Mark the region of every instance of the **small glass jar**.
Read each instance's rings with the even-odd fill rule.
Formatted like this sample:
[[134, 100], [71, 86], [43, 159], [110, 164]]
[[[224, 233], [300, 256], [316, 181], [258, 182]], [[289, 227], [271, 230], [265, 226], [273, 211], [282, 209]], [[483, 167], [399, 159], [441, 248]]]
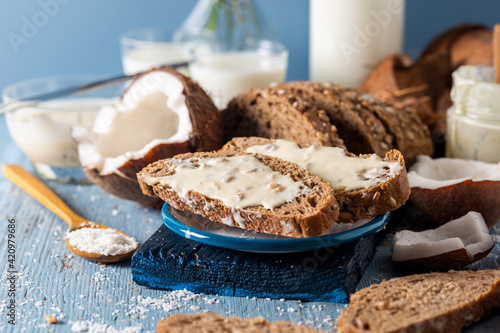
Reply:
[[447, 157], [477, 160], [497, 164], [500, 160], [500, 84], [494, 83], [494, 68], [490, 66], [462, 66], [453, 73], [453, 84], [451, 95], [453, 105], [447, 112], [447, 130], [446, 153]]
[[[158, 28], [140, 28], [124, 32], [120, 37], [122, 64], [124, 73], [131, 75], [147, 70], [153, 67], [176, 64], [190, 61], [190, 49], [194, 46], [194, 41], [187, 40], [185, 41], [178, 41], [174, 40], [175, 31], [173, 30]], [[188, 75], [187, 65], [178, 69], [181, 73]]]

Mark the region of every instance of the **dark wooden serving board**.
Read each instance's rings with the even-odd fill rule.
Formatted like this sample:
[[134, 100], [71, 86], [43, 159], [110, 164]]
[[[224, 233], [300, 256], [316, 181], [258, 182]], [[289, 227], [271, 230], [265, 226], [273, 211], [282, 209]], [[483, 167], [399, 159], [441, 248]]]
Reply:
[[282, 254], [273, 254], [251, 253], [225, 249], [199, 243], [179, 236], [163, 225], [138, 249], [132, 259], [132, 267], [133, 279], [137, 284], [159, 289], [172, 290], [186, 289], [194, 292], [232, 296], [242, 296], [310, 301], [348, 302], [350, 293], [354, 291], [366, 267], [373, 257], [376, 246], [386, 234], [384, 230], [360, 240], [335, 247], [323, 248], [312, 251]]

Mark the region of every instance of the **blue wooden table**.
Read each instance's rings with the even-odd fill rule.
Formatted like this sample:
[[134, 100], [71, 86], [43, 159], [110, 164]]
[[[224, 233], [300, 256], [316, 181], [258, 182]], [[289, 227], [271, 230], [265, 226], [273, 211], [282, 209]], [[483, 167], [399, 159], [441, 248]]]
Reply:
[[[130, 262], [112, 265], [101, 265], [81, 259], [70, 252], [64, 241], [65, 223], [1, 175], [0, 180], [0, 269], [2, 276], [0, 295], [0, 332], [67, 332], [85, 329], [102, 332], [154, 332], [158, 320], [177, 313], [196, 313], [209, 311], [225, 315], [235, 315], [244, 317], [263, 316], [270, 320], [288, 320], [295, 323], [307, 324], [320, 329], [335, 330], [335, 321], [345, 304], [321, 302], [306, 302], [193, 294], [189, 292], [177, 291], [172, 292], [150, 289], [139, 286], [132, 281]], [[118, 229], [134, 237], [142, 243], [161, 226], [159, 211], [142, 208], [135, 203], [113, 197], [94, 185], [70, 185], [47, 182], [50, 187], [79, 214], [89, 219]], [[358, 289], [404, 273], [391, 263], [391, 232], [387, 237], [378, 247], [375, 257], [364, 273]], [[27, 158], [12, 141], [5, 125], [5, 117], [0, 115], [0, 163], [20, 164], [32, 171], [31, 166]], [[476, 269], [500, 267], [500, 224], [491, 229], [496, 243], [494, 250], [489, 256], [470, 267]], [[464, 331], [471, 332], [497, 332], [500, 325], [499, 312]], [[15, 260], [9, 260], [9, 238], [15, 241]], [[52, 315], [58, 318], [58, 324], [48, 325], [44, 315]], [[15, 326], [8, 322], [14, 319]]]

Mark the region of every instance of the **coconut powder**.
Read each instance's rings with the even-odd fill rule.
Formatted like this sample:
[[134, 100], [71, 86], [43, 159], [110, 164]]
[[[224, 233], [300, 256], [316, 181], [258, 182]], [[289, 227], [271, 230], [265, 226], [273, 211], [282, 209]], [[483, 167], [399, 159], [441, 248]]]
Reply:
[[132, 237], [118, 233], [115, 229], [97, 228], [92, 228], [88, 227], [75, 230], [67, 233], [65, 238], [68, 240], [69, 244], [77, 248], [82, 251], [104, 255], [119, 255], [134, 250], [138, 245], [137, 241]]

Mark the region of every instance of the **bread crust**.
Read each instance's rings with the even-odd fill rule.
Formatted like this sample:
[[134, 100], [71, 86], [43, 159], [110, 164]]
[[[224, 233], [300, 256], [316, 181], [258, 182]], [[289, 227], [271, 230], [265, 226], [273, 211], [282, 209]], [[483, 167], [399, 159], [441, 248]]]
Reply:
[[[410, 187], [405, 166], [405, 162], [402, 154], [397, 150], [391, 150], [385, 154], [384, 161], [393, 162], [398, 162], [402, 167], [399, 173], [387, 181], [365, 189], [350, 191], [334, 191], [336, 197], [339, 205], [340, 214], [338, 222], [349, 223], [364, 219], [368, 219], [373, 218], [379, 215], [396, 209], [403, 205], [408, 199], [410, 195]], [[255, 145], [263, 145], [275, 142], [275, 140], [256, 137], [234, 138], [230, 141], [226, 143], [220, 151], [237, 152], [245, 152], [248, 147]], [[350, 156], [364, 158], [371, 156], [370, 154], [358, 155], [347, 153]], [[308, 146], [298, 145], [304, 148]]]
[[[406, 170], [404, 158], [400, 151], [393, 149], [385, 154], [384, 161], [393, 162], [398, 162], [402, 167], [399, 173], [387, 181], [366, 189], [351, 191], [340, 193], [337, 196], [341, 213], [339, 219], [340, 222], [351, 222], [363, 219], [373, 218], [379, 215], [396, 209], [402, 206], [409, 198], [411, 192]], [[367, 154], [357, 156], [363, 158], [369, 157], [371, 154]]]
[[448, 332], [452, 333], [459, 332], [464, 327], [476, 322], [496, 308], [500, 308], [500, 270], [483, 270], [481, 271], [450, 271], [446, 273], [432, 273], [411, 275], [399, 278], [394, 278], [363, 289], [351, 295], [351, 302], [348, 308], [344, 309], [338, 319], [337, 328], [340, 333], [367, 333], [371, 332], [386, 333]]
[[187, 333], [205, 331], [213, 332], [230, 333], [244, 332], [251, 333], [272, 333], [277, 332], [300, 333], [326, 333], [326, 331], [317, 330], [305, 325], [298, 325], [282, 320], [273, 322], [265, 320], [265, 317], [243, 318], [234, 316], [230, 317], [226, 317], [213, 313], [205, 313], [201, 314], [176, 314], [158, 322], [157, 329], [157, 333]]
[[[190, 211], [203, 216], [213, 221], [222, 223], [229, 218], [238, 226], [238, 221], [244, 220], [245, 227], [255, 231], [293, 237], [308, 237], [321, 235], [338, 219], [339, 213], [337, 201], [329, 184], [322, 181], [321, 177], [311, 176], [307, 170], [300, 168], [295, 164], [272, 157], [256, 154], [255, 157], [275, 171], [289, 175], [294, 181], [301, 181], [313, 191], [309, 194], [302, 194], [293, 201], [282, 205], [272, 210], [266, 209], [262, 206], [254, 206], [241, 209], [232, 209], [219, 200], [210, 198], [196, 191], [189, 191], [184, 199], [169, 187], [158, 184], [150, 186], [141, 179], [142, 175], [146, 174], [156, 177], [167, 176], [171, 159], [161, 160], [151, 164], [138, 173], [137, 177], [143, 193], [152, 196], [158, 196], [176, 209], [184, 211]], [[204, 152], [175, 155], [175, 159], [227, 157], [245, 154], [238, 152], [220, 151], [222, 152]]]

